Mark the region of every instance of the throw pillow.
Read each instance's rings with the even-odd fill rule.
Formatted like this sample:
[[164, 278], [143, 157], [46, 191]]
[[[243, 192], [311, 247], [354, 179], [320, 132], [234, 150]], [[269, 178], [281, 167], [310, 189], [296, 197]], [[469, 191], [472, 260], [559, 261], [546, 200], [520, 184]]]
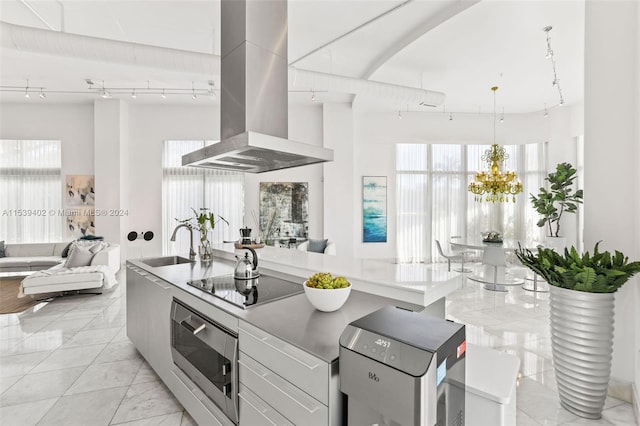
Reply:
[[74, 244], [72, 247], [65, 263], [65, 267], [70, 268], [84, 266], [90, 266], [91, 261], [95, 254], [91, 252], [89, 248], [81, 245]]
[[76, 246], [80, 246], [90, 249], [101, 242], [102, 241], [86, 240], [78, 240], [74, 242], [75, 247]]
[[61, 255], [62, 258], [67, 258], [72, 244], [73, 244], [74, 241], [68, 243], [66, 247], [62, 250]]
[[108, 243], [107, 243], [103, 241], [96, 241], [94, 245], [92, 245], [89, 249], [91, 252], [95, 254], [104, 249], [107, 247], [108, 247]]
[[307, 246], [307, 251], [310, 252], [324, 253], [326, 246], [328, 242], [328, 239], [309, 239], [308, 248]]
[[0, 241], [0, 258], [5, 257], [6, 257], [5, 248], [5, 243], [4, 241]]

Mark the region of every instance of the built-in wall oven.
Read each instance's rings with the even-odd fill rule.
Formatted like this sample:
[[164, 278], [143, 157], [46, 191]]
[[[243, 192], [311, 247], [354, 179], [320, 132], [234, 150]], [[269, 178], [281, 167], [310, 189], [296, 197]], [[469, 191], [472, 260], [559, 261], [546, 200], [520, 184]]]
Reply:
[[175, 298], [172, 303], [171, 316], [171, 347], [174, 363], [218, 406], [234, 423], [238, 424], [238, 373], [237, 369], [238, 351], [238, 337], [236, 333], [202, 314], [185, 305]]

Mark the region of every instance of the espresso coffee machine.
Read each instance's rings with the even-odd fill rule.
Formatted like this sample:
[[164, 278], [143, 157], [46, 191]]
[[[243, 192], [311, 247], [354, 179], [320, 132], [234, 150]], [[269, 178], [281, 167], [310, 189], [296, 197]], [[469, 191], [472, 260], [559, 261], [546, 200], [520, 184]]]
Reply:
[[247, 227], [243, 227], [245, 228], [240, 228], [241, 242], [241, 244], [246, 245], [244, 244], [248, 245], [251, 244], [251, 233], [252, 229]]

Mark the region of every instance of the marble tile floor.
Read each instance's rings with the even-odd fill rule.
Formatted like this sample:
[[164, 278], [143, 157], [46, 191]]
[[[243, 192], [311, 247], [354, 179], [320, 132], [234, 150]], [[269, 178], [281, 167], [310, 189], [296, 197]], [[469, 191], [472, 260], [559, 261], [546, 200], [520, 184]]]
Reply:
[[608, 396], [601, 420], [587, 420], [574, 415], [560, 406], [553, 370], [549, 329], [549, 312], [548, 293], [536, 293], [524, 290], [519, 286], [510, 286], [507, 292], [495, 292], [482, 289], [483, 284], [463, 277], [462, 287], [447, 297], [447, 318], [465, 324], [468, 342], [490, 347], [518, 356], [521, 362], [516, 391], [517, 405], [517, 426], [557, 425], [609, 425], [630, 426], [639, 424], [634, 415], [631, 404]]
[[[195, 425], [194, 421], [160, 381], [126, 337], [126, 309], [125, 286], [121, 283], [110, 292], [102, 295], [71, 296], [44, 303], [19, 314], [0, 315], [0, 425], [7, 426], [48, 425], [93, 425], [178, 426]], [[548, 327], [548, 295], [540, 293], [536, 295], [513, 286], [508, 293], [497, 293], [483, 290], [480, 283], [464, 279], [461, 287], [447, 299], [447, 318], [467, 324], [467, 341], [504, 350], [521, 358], [521, 374], [517, 389], [517, 426], [542, 425], [636, 425], [631, 404], [608, 397], [601, 421], [590, 421], [578, 418], [560, 407], [553, 378]], [[121, 270], [119, 281], [123, 283], [124, 274]]]
[[[5, 426], [49, 425], [56, 426], [122, 425], [141, 426], [188, 426], [196, 423], [159, 379], [126, 337], [126, 309], [125, 286], [120, 284], [110, 292], [99, 295], [83, 295], [63, 297], [48, 303], [42, 303], [22, 313], [0, 315], [0, 425]], [[117, 280], [124, 283], [124, 273], [120, 272]]]

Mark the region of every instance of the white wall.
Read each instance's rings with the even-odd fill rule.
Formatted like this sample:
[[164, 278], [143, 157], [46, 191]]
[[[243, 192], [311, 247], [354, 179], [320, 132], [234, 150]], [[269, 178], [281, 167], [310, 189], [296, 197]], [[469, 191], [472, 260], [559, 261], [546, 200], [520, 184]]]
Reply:
[[[358, 257], [375, 258], [396, 258], [395, 225], [395, 143], [454, 143], [487, 144], [493, 143], [493, 114], [454, 114], [451, 122], [448, 114], [416, 112], [417, 113], [403, 113], [403, 118], [399, 120], [396, 114], [384, 113], [356, 113], [354, 122], [355, 144], [355, 169], [356, 181], [364, 175], [386, 175], [388, 179], [388, 243], [362, 244], [361, 231], [362, 223], [361, 212], [361, 203], [354, 213], [354, 224], [361, 234], [354, 250]], [[574, 138], [582, 133], [580, 115], [583, 106], [579, 105], [574, 107], [567, 106], [550, 112], [549, 118], [544, 118], [543, 113], [521, 114], [506, 114], [504, 123], [498, 123], [496, 131], [496, 142], [500, 144], [517, 144], [549, 142], [548, 166], [553, 169], [557, 163], [567, 161], [576, 166]], [[576, 216], [568, 216], [563, 219], [562, 226], [570, 243], [575, 240]], [[517, 201], [529, 203], [529, 194], [522, 193]], [[360, 197], [361, 182], [355, 189], [354, 197]]]
[[[106, 208], [127, 208], [129, 213], [119, 230], [111, 238], [119, 238], [123, 245], [123, 252], [129, 251], [131, 257], [152, 256], [160, 255], [162, 250], [161, 239], [162, 157], [163, 141], [172, 139], [215, 140], [219, 139], [219, 109], [209, 106], [141, 105], [123, 102], [126, 117], [120, 117], [123, 121], [102, 119], [104, 114], [94, 115], [94, 104], [71, 105], [50, 103], [48, 99], [41, 103], [3, 104], [0, 113], [1, 122], [0, 137], [7, 139], [60, 139], [63, 145], [62, 162], [62, 174], [95, 174], [96, 167], [112, 165], [122, 157], [117, 167], [120, 171], [120, 182], [97, 182], [97, 187], [113, 189], [111, 198], [106, 192], [102, 201], [107, 201]], [[259, 182], [309, 182], [310, 235], [319, 238], [323, 235], [323, 198], [322, 165], [314, 165], [286, 170], [245, 176], [245, 223], [252, 227], [251, 210], [258, 212], [258, 196]], [[310, 107], [295, 107], [289, 112], [289, 137], [300, 142], [322, 145], [322, 110], [319, 105]], [[112, 152], [106, 149], [95, 159], [95, 122], [100, 123], [99, 134], [113, 141], [128, 139], [126, 143], [114, 147]], [[137, 240], [129, 243], [125, 237], [129, 231], [142, 232], [151, 231], [156, 235], [152, 241]], [[112, 133], [108, 138], [106, 132]]]
[[324, 237], [335, 243], [336, 255], [343, 256], [354, 256], [354, 245], [357, 238], [354, 225], [359, 186], [355, 184], [354, 166], [355, 162], [354, 153], [354, 123], [353, 110], [349, 104], [337, 103], [331, 104], [325, 103], [323, 107], [323, 118], [324, 146], [334, 150], [334, 161], [324, 164], [324, 182], [325, 186], [324, 203]]
[[[63, 181], [65, 176], [74, 174], [87, 175], [94, 174], [94, 147], [93, 140], [94, 136], [93, 105], [52, 104], [49, 97], [45, 101], [35, 97], [29, 103], [19, 104], [3, 104], [0, 108], [0, 138], [4, 139], [45, 140], [60, 140], [62, 145], [62, 162], [61, 173]], [[72, 236], [63, 233], [63, 240], [72, 240]], [[63, 186], [61, 185], [59, 194], [63, 195]], [[61, 215], [60, 220], [66, 221]]]
[[[258, 236], [257, 226], [253, 220], [251, 213], [253, 211], [259, 217], [259, 182], [308, 182], [309, 200], [309, 237], [314, 238], [322, 238], [324, 234], [322, 210], [323, 211], [324, 188], [323, 181], [323, 164], [317, 164], [295, 168], [257, 174], [245, 174], [245, 202], [244, 217], [245, 225], [252, 229], [252, 237]], [[288, 123], [288, 131], [289, 139], [302, 143], [306, 143], [319, 146], [323, 146], [322, 117], [322, 109], [320, 105], [308, 107], [290, 107]], [[239, 237], [239, 231], [236, 229], [234, 236]]]
[[62, 175], [71, 174], [94, 174], [94, 142], [93, 105], [71, 105], [50, 103], [48, 99], [42, 101], [33, 98], [31, 103], [11, 104], [3, 104], [0, 110], [0, 138], [7, 139], [45, 139], [62, 141]]
[[[640, 326], [636, 326], [635, 345], [635, 401], [634, 405], [635, 409], [636, 419], [640, 421]], [[640, 81], [636, 78], [636, 111], [640, 116]], [[640, 255], [640, 226], [635, 226], [635, 243], [636, 253]], [[640, 43], [636, 43], [636, 70], [640, 72]], [[640, 37], [640, 7], [637, 7], [636, 28], [637, 33], [636, 38]], [[636, 307], [640, 305], [640, 285], [635, 285], [635, 293]], [[636, 164], [640, 164], [640, 144], [636, 144], [635, 157]], [[634, 197], [635, 205], [634, 210], [636, 213], [640, 212], [640, 197]], [[636, 140], [640, 139], [640, 120], [636, 120]], [[636, 188], [640, 188], [640, 169], [636, 168]], [[636, 325], [640, 320], [640, 314], [636, 313]]]
[[125, 260], [127, 248], [124, 244], [128, 219], [127, 198], [128, 185], [123, 180], [127, 174], [128, 116], [127, 104], [119, 100], [113, 99], [97, 100], [94, 105], [94, 114], [95, 190], [96, 194], [95, 207], [95, 223], [96, 233], [104, 237], [106, 241], [121, 244], [121, 257]]
[[[331, 125], [321, 106], [291, 108], [289, 116], [289, 135], [292, 140], [319, 145], [335, 145], [336, 161], [330, 165], [315, 165], [274, 172], [245, 175], [245, 225], [254, 228], [251, 210], [259, 211], [258, 202], [259, 182], [284, 181], [309, 182], [310, 237], [346, 238], [341, 246], [345, 253], [367, 258], [395, 258], [395, 142], [412, 142], [492, 143], [493, 138], [493, 114], [454, 114], [454, 121], [448, 121], [448, 115], [435, 113], [406, 113], [401, 121], [394, 114], [372, 113], [352, 113], [350, 107], [338, 105]], [[163, 141], [169, 139], [204, 139], [215, 140], [219, 138], [219, 113], [217, 108], [204, 106], [141, 105], [131, 102], [128, 106], [129, 127], [127, 145], [120, 148], [127, 151], [129, 164], [122, 168], [124, 191], [129, 212], [125, 229], [120, 231], [121, 237], [130, 231], [141, 232], [152, 231], [156, 235], [152, 241], [137, 240], [133, 242], [123, 240], [123, 249], [130, 251], [132, 257], [161, 255], [161, 165]], [[3, 105], [1, 136], [7, 138], [60, 138], [63, 142], [63, 174], [94, 174], [94, 105], [29, 104]], [[575, 152], [572, 138], [581, 133], [581, 116], [574, 107], [551, 110], [549, 119], [543, 119], [542, 114], [506, 115], [505, 122], [497, 126], [497, 143], [525, 143], [549, 141], [549, 165], [564, 161], [574, 162]], [[388, 243], [362, 244], [361, 180], [363, 175], [386, 175], [388, 179]], [[353, 114], [353, 130], [343, 122]], [[569, 230], [576, 228], [568, 221], [562, 229]], [[335, 179], [335, 173], [348, 173], [347, 177]], [[332, 201], [332, 207], [325, 213], [327, 199]], [[346, 128], [353, 136], [339, 136]], [[177, 238], [188, 237], [185, 232]]]
[[[162, 168], [163, 140], [217, 140], [219, 135], [219, 114], [217, 108], [204, 106], [144, 105], [130, 105], [129, 142], [129, 183], [130, 189], [128, 194], [129, 210], [129, 227], [126, 231], [144, 232], [151, 231], [155, 234], [153, 240], [147, 242], [141, 239], [130, 242], [126, 241], [131, 257], [147, 257], [160, 255], [162, 251]], [[178, 233], [177, 238], [188, 238], [188, 233]]]
[[[639, 144], [638, 119], [640, 115], [637, 98], [640, 75], [637, 57], [639, 40], [638, 33], [638, 2], [586, 2], [585, 15], [585, 169], [591, 172], [585, 174], [585, 247], [593, 247], [597, 241], [603, 240], [602, 249], [622, 251], [633, 260], [638, 260], [640, 256], [638, 249], [638, 220], [640, 213], [636, 199], [640, 194], [638, 174]], [[609, 387], [619, 397], [629, 400], [628, 384], [637, 379], [636, 360], [638, 346], [639, 308], [640, 304], [637, 289], [639, 278], [635, 277], [616, 293], [615, 329], [612, 380], [624, 383], [621, 387]]]
[[[131, 105], [130, 110], [130, 126], [129, 168], [131, 189], [129, 194], [129, 230], [140, 232], [153, 231], [156, 237], [150, 242], [142, 240], [127, 243], [131, 248], [133, 257], [161, 255], [161, 210], [162, 152], [164, 140], [219, 140], [219, 111], [217, 107], [190, 106], [169, 106]], [[255, 228], [251, 214], [252, 209], [259, 215], [259, 182], [309, 182], [310, 235], [322, 237], [322, 207], [323, 199], [322, 168], [319, 164], [291, 169], [257, 174], [245, 174], [245, 203], [244, 214], [246, 226]], [[289, 138], [304, 143], [322, 145], [322, 114], [319, 106], [292, 109], [289, 115]], [[188, 238], [188, 233], [179, 233], [176, 238]], [[238, 230], [232, 230], [230, 235], [239, 237]], [[257, 237], [257, 230], [251, 234]]]

